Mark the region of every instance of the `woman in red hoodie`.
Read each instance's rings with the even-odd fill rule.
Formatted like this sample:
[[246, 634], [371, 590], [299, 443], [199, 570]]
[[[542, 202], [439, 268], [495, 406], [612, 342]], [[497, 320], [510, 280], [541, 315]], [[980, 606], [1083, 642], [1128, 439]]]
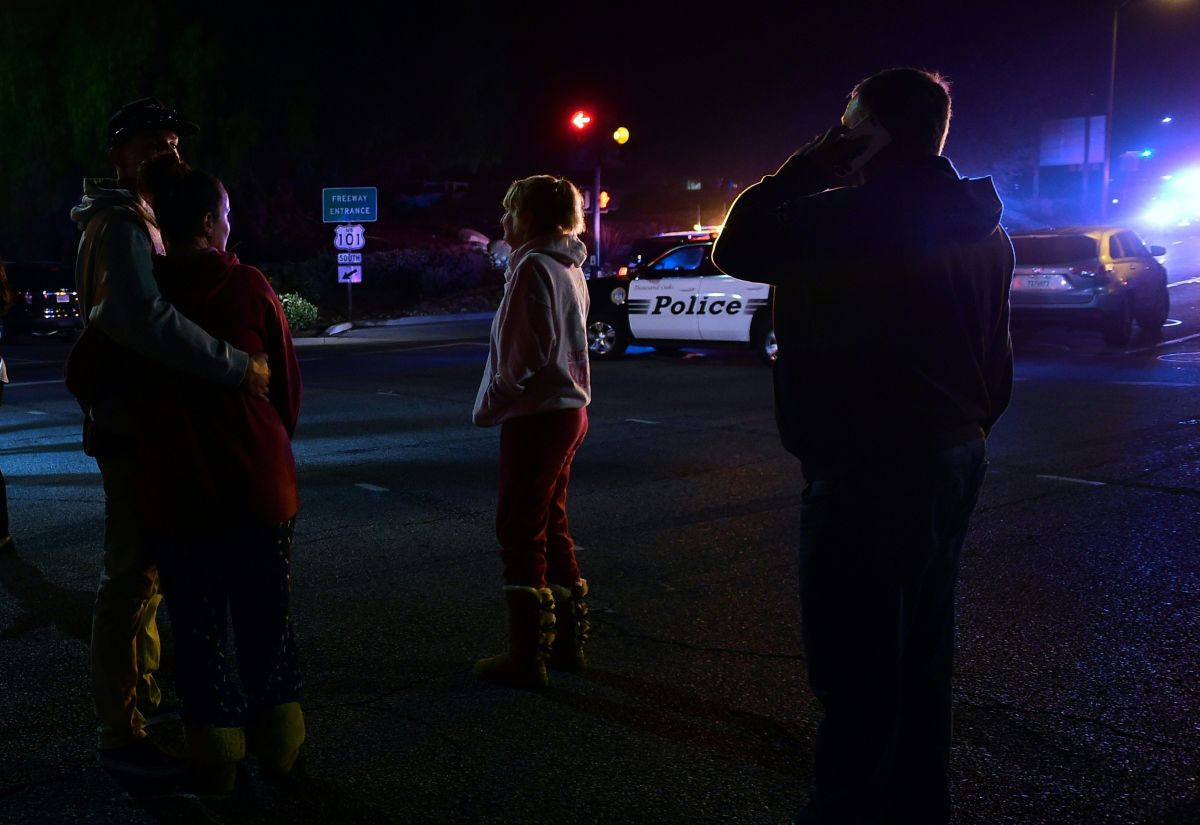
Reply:
[[[199, 783], [215, 791], [232, 791], [237, 764], [250, 750], [266, 775], [286, 775], [294, 763], [305, 734], [300, 704], [300, 672], [290, 620], [291, 551], [298, 496], [291, 440], [297, 421], [302, 381], [283, 309], [263, 274], [224, 249], [230, 232], [228, 195], [217, 178], [189, 168], [171, 154], [144, 164], [141, 177], [154, 196], [155, 212], [167, 253], [155, 262], [161, 293], [184, 314], [211, 334], [247, 351], [267, 353], [272, 372], [268, 402], [243, 393], [217, 390], [179, 376], [163, 381], [148, 394], [142, 417], [140, 462], [146, 478], [146, 526], [153, 543], [175, 637], [178, 688], [191, 760]], [[224, 657], [227, 609], [232, 618], [243, 698], [233, 686]]]

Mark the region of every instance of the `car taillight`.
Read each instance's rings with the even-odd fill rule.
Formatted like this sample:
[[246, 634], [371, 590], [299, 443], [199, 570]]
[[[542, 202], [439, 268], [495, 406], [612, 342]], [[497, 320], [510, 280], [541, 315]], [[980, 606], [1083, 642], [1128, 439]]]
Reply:
[[622, 278], [626, 278], [628, 276], [629, 268], [628, 266], [622, 266], [618, 268], [617, 273], [618, 277]]

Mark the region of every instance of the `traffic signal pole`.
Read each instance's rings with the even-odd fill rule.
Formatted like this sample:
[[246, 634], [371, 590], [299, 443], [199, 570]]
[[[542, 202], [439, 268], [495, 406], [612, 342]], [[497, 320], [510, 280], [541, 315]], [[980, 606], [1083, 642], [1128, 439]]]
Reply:
[[600, 199], [602, 166], [600, 160], [600, 149], [597, 145], [597, 161], [594, 172], [594, 184], [592, 196], [593, 226], [595, 266], [593, 272], [593, 277], [598, 277], [600, 272], [601, 260], [601, 218]]
[[[591, 201], [593, 213], [592, 231], [593, 239], [593, 276], [598, 275], [602, 264], [601, 249], [601, 212], [603, 205], [608, 203], [608, 198], [602, 198], [602, 170], [605, 153], [604, 144], [592, 116], [587, 110], [581, 109], [574, 112], [568, 121], [575, 131], [578, 145], [582, 144], [589, 149], [594, 161], [594, 176]], [[618, 146], [624, 145], [629, 139], [629, 130], [621, 125], [613, 133], [612, 138]], [[570, 153], [568, 162], [569, 168], [573, 171], [583, 171], [587, 169], [587, 165], [582, 159], [576, 160], [577, 153]]]

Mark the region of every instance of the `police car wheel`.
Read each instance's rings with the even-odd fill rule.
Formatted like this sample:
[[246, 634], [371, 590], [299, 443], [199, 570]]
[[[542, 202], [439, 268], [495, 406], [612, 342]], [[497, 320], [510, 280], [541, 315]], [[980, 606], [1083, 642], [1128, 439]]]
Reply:
[[606, 319], [599, 319], [589, 322], [587, 329], [587, 335], [588, 347], [591, 357], [602, 359], [607, 358], [615, 358], [623, 354], [628, 345], [627, 335], [614, 323]]
[[774, 363], [778, 355], [778, 346], [770, 313], [761, 313], [755, 317], [751, 332], [751, 340], [754, 350], [765, 364], [770, 365]]

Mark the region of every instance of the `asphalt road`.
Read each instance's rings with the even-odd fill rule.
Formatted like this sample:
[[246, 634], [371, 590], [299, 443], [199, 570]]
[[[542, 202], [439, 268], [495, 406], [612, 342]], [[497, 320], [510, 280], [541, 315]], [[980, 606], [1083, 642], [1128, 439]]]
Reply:
[[[302, 351], [306, 397], [296, 446], [303, 504], [297, 527], [295, 619], [304, 657], [309, 738], [302, 774], [279, 788], [252, 779], [230, 799], [197, 798], [169, 787], [124, 787], [95, 765], [86, 650], [102, 523], [102, 496], [94, 464], [77, 450], [78, 412], [59, 384], [64, 345], [5, 347], [14, 383], [0, 408], [0, 464], [8, 479], [17, 556], [0, 559], [0, 822], [229, 823], [530, 822], [789, 823], [812, 773], [810, 740], [819, 714], [804, 680], [793, 543], [802, 481], [797, 464], [779, 448], [771, 413], [769, 373], [747, 353], [715, 350], [669, 355], [641, 349], [619, 362], [595, 364], [592, 427], [572, 477], [572, 516], [597, 627], [590, 672], [556, 677], [550, 690], [534, 693], [482, 686], [469, 673], [474, 658], [500, 650], [503, 638], [498, 555], [492, 532], [497, 432], [472, 427], [469, 414], [483, 359], [486, 321], [359, 335]], [[1163, 338], [1112, 352], [1089, 333], [1041, 332], [1019, 346], [1015, 401], [990, 440], [992, 467], [964, 554], [960, 584], [954, 773], [958, 823], [1194, 823], [1200, 820], [1200, 604], [1200, 285], [1175, 274], [1173, 319]], [[170, 748], [180, 734], [168, 724], [153, 734]], [[172, 685], [169, 649], [162, 680]]]

